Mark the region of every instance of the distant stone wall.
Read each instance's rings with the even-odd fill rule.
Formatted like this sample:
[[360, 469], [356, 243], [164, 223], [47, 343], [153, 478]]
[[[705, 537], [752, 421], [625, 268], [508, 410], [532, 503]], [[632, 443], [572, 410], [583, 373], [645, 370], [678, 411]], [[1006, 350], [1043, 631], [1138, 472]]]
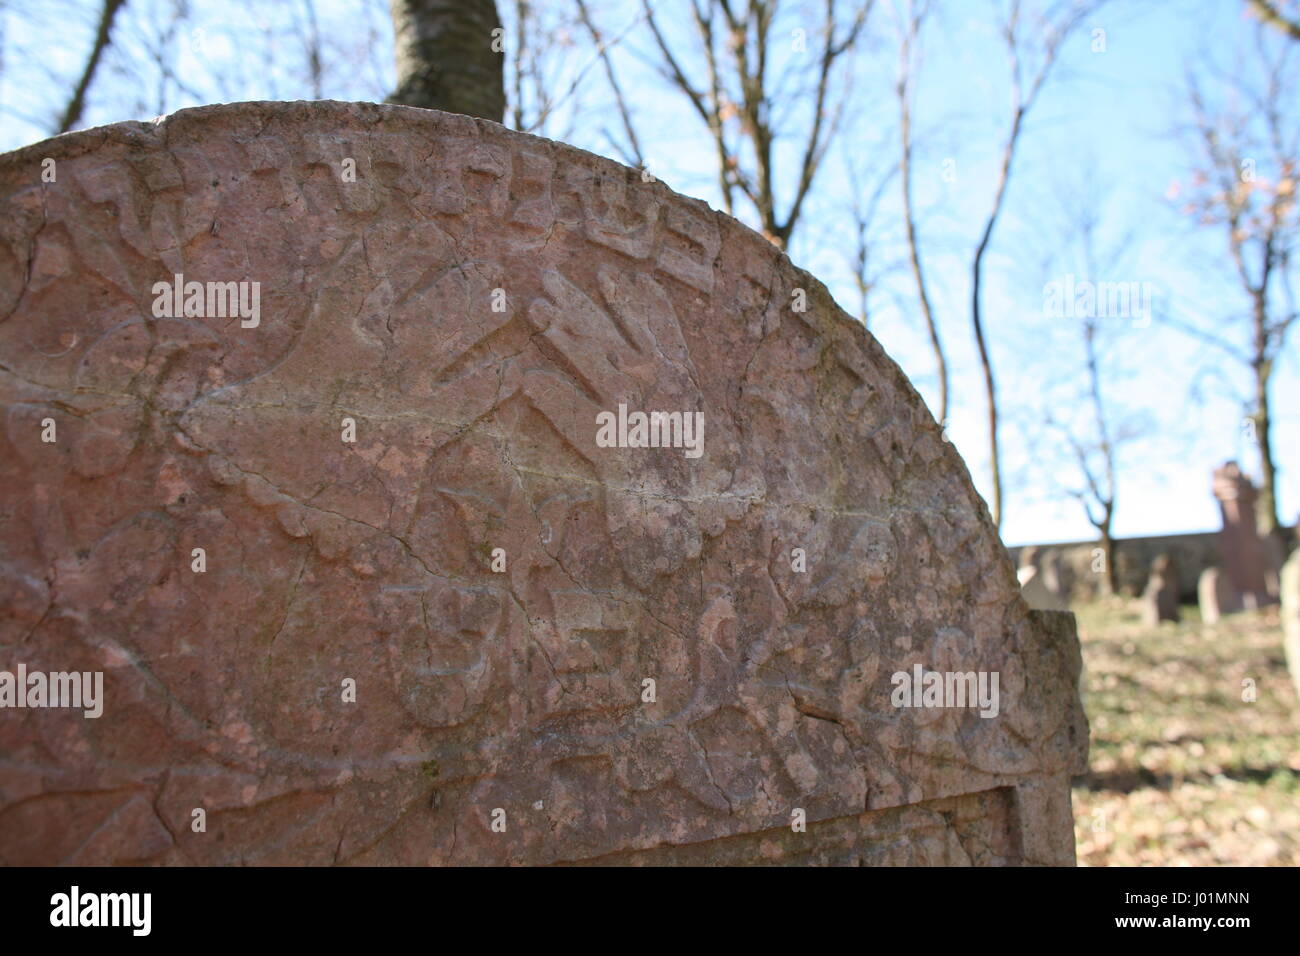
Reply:
[[[1204, 569], [1221, 565], [1219, 531], [1202, 532], [1121, 539], [1116, 542], [1116, 561], [1121, 592], [1137, 597], [1145, 587], [1152, 562], [1160, 553], [1169, 552], [1177, 564], [1180, 600], [1184, 603], [1197, 603], [1197, 581]], [[1060, 580], [1071, 601], [1087, 600], [1098, 596], [1103, 576], [1093, 571], [1093, 551], [1101, 545], [1095, 540], [1039, 545], [1039, 567], [1046, 567], [1056, 561]], [[1021, 555], [1030, 544], [1008, 549], [1015, 564], [1019, 566]], [[1296, 528], [1282, 529], [1290, 542], [1296, 541]]]
[[[1219, 531], [1131, 538], [1117, 541], [1115, 557], [1121, 592], [1136, 596], [1145, 588], [1152, 560], [1166, 551], [1172, 555], [1177, 566], [1180, 600], [1187, 604], [1197, 601], [1197, 582], [1202, 570], [1220, 564]], [[1101, 545], [1095, 540], [1090, 541], [1039, 545], [1041, 567], [1052, 561], [1058, 562], [1060, 581], [1072, 601], [1087, 600], [1099, 594], [1104, 575], [1093, 571], [1093, 551]], [[1017, 566], [1026, 546], [1009, 549]]]

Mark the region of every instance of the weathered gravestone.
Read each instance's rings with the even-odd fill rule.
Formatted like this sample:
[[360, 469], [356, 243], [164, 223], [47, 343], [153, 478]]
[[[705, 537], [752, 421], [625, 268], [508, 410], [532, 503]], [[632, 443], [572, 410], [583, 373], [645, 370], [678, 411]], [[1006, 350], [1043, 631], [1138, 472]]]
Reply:
[[1029, 607], [1036, 610], [1055, 611], [1068, 611], [1068, 604], [1064, 598], [1059, 575], [1059, 559], [1053, 556], [1044, 560], [1037, 546], [1028, 546], [1022, 553], [1017, 571], [1017, 579], [1021, 587], [1021, 596]]
[[1232, 589], [1231, 599], [1218, 609], [1223, 613], [1243, 609], [1252, 609], [1276, 602], [1275, 590], [1270, 594], [1269, 581], [1270, 564], [1268, 552], [1257, 531], [1256, 507], [1257, 491], [1235, 461], [1230, 461], [1213, 472], [1212, 490], [1219, 503], [1223, 522], [1220, 540], [1223, 573]]
[[966, 469], [898, 368], [818, 284], [752, 231], [636, 172], [580, 151], [468, 118], [399, 107], [316, 103], [216, 106], [59, 137], [0, 159], [0, 402], [3, 406], [0, 659], [9, 671], [104, 672], [101, 717], [52, 706], [0, 710], [0, 858], [3, 862], [382, 863], [1073, 863], [1069, 777], [1083, 769], [1088, 729], [1074, 688], [1080, 658], [1071, 616], [1031, 613]]
[[1176, 564], [1168, 553], [1157, 556], [1152, 563], [1151, 570], [1141, 600], [1142, 619], [1145, 625], [1152, 626], [1164, 621], [1176, 622], [1180, 620], [1179, 601], [1180, 588]]
[[1241, 597], [1221, 569], [1217, 567], [1210, 567], [1203, 570], [1198, 580], [1198, 603], [1202, 621], [1208, 624], [1217, 623], [1224, 615], [1241, 611]]
[[1300, 698], [1300, 548], [1297, 548], [1283, 565], [1280, 577], [1281, 597], [1281, 611], [1284, 645], [1284, 654], [1297, 697]]

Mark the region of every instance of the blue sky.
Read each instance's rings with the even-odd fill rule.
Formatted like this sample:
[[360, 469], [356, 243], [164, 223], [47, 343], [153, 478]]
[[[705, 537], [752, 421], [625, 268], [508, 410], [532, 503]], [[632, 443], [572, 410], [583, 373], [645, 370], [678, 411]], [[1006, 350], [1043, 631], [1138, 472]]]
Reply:
[[[1000, 223], [987, 262], [985, 308], [1004, 417], [1005, 540], [1010, 544], [1091, 538], [1092, 530], [1066, 489], [1077, 481], [1061, 446], [1043, 421], [1079, 422], [1082, 349], [1075, 323], [1043, 315], [1044, 284], [1073, 271], [1073, 234], [1061, 203], [1085, 203], [1099, 214], [1098, 246], [1120, 251], [1098, 281], [1134, 281], [1154, 289], [1155, 317], [1148, 328], [1114, 322], [1103, 349], [1108, 406], [1139, 435], [1122, 450], [1116, 533], [1131, 536], [1217, 528], [1219, 518], [1209, 487], [1211, 468], [1234, 456], [1252, 473], [1258, 464], [1242, 426], [1246, 371], [1161, 321], [1168, 313], [1245, 341], [1243, 326], [1222, 326], [1222, 317], [1245, 308], [1229, 271], [1223, 233], [1198, 227], [1165, 197], [1172, 183], [1187, 180], [1183, 78], [1187, 64], [1231, 63], [1251, 42], [1253, 28], [1238, 0], [1110, 2], [1071, 40], [1029, 119]], [[984, 397], [969, 320], [969, 260], [989, 203], [1008, 113], [1006, 65], [991, 24], [992, 0], [949, 2], [925, 36], [916, 110], [915, 194], [932, 297], [953, 373], [949, 432], [983, 492], [988, 484]], [[169, 31], [167, 0], [130, 0], [115, 37], [119, 47], [92, 88], [86, 125], [150, 116], [201, 102], [308, 98], [293, 21], [303, 22], [298, 4], [194, 1], [190, 18]], [[847, 271], [850, 249], [848, 161], [876, 176], [895, 160], [893, 77], [895, 55], [886, 0], [879, 0], [868, 41], [853, 64], [853, 87], [843, 125], [791, 249], [791, 258], [825, 281], [848, 312], [857, 314], [857, 295]], [[0, 149], [43, 139], [88, 49], [96, 4], [70, 0], [20, 1], [1, 14]], [[658, 82], [635, 54], [650, 49], [635, 30], [617, 53], [652, 172], [675, 188], [718, 204], [707, 141], [685, 102]], [[378, 99], [394, 82], [386, 3], [321, 1], [316, 5], [327, 56], [322, 94], [335, 99]], [[899, 268], [882, 277], [869, 326], [935, 408], [937, 380], [909, 273]], [[560, 88], [585, 69], [584, 81], [546, 132], [594, 151], [612, 154], [604, 130], [615, 123], [608, 95], [576, 30], [554, 70]], [[1292, 341], [1275, 371], [1273, 403], [1280, 518], [1291, 524], [1300, 507], [1300, 348]], [[882, 204], [875, 255], [896, 262], [903, 252], [895, 179]], [[591, 4], [607, 33], [616, 34], [637, 17], [638, 3], [610, 0]], [[151, 45], [175, 72], [171, 81], [143, 61]], [[787, 164], [801, 145], [794, 136], [779, 147]], [[1105, 52], [1091, 50], [1096, 29], [1105, 30]], [[547, 19], [560, 14], [559, 0], [541, 6]], [[942, 177], [944, 160], [952, 160], [953, 182]]]

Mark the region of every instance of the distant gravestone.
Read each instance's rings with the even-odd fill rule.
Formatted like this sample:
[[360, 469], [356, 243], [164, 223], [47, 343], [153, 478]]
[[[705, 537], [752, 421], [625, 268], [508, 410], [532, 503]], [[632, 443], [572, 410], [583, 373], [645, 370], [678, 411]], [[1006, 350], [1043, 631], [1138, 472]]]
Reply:
[[1180, 590], [1176, 565], [1170, 555], [1162, 554], [1153, 561], [1151, 571], [1141, 601], [1143, 623], [1152, 626], [1164, 621], [1180, 621], [1179, 600]]
[[1033, 613], [963, 464], [899, 369], [818, 283], [750, 229], [631, 170], [575, 149], [462, 116], [407, 108], [323, 103], [213, 106], [59, 137], [0, 158], [0, 436], [1, 668], [103, 675], [102, 715], [44, 706], [0, 711], [0, 863], [376, 864], [637, 863], [1072, 864], [1071, 776], [1084, 770], [1088, 731], [1075, 686], [1081, 663], [1072, 615]]
[[1044, 560], [1038, 546], [1029, 546], [1022, 552], [1017, 577], [1020, 584], [1022, 597], [1031, 609], [1046, 611], [1068, 611], [1068, 604], [1062, 592], [1059, 575], [1059, 559], [1051, 558]]
[[1217, 623], [1224, 615], [1242, 610], [1240, 596], [1218, 567], [1204, 569], [1198, 580], [1198, 601], [1202, 622], [1209, 624]]
[[1255, 505], [1258, 493], [1235, 461], [1230, 461], [1214, 472], [1212, 490], [1220, 506], [1223, 524], [1220, 536], [1222, 571], [1238, 598], [1241, 608], [1254, 608], [1276, 602], [1268, 587], [1268, 575], [1270, 564], [1267, 551], [1257, 532]]

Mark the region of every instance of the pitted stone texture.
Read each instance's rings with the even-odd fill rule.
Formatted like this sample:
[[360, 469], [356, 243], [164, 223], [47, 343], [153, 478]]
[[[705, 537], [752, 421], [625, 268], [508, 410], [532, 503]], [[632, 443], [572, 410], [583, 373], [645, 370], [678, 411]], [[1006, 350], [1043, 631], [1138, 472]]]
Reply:
[[[11, 863], [472, 863], [635, 862], [626, 855], [682, 847], [688, 861], [1074, 862], [1067, 779], [1082, 768], [1088, 732], [1076, 692], [1079, 652], [1070, 616], [1032, 615], [964, 466], [898, 368], [816, 281], [741, 224], [602, 158], [465, 117], [399, 107], [314, 102], [211, 107], [59, 137], [0, 159], [0, 400], [3, 404], [0, 669], [105, 671], [105, 716], [93, 721], [65, 710], [0, 710], [0, 861]], [[925, 668], [1000, 673], [1001, 713], [892, 708], [892, 672]], [[154, 318], [152, 286], [179, 273], [188, 281], [260, 281], [261, 325], [249, 330], [236, 318]], [[628, 409], [702, 412], [705, 452], [596, 446], [596, 414]], [[923, 834], [911, 856], [871, 848], [888, 835]], [[803, 808], [809, 832], [767, 839]], [[41, 443], [44, 418], [57, 422], [57, 443]], [[356, 420], [356, 444], [341, 441], [342, 419]], [[206, 550], [207, 572], [191, 571], [192, 549]], [[57, 181], [40, 181], [45, 157], [56, 160]], [[192, 831], [193, 809], [206, 810], [207, 832]], [[655, 703], [642, 702], [643, 680], [656, 681]]]

